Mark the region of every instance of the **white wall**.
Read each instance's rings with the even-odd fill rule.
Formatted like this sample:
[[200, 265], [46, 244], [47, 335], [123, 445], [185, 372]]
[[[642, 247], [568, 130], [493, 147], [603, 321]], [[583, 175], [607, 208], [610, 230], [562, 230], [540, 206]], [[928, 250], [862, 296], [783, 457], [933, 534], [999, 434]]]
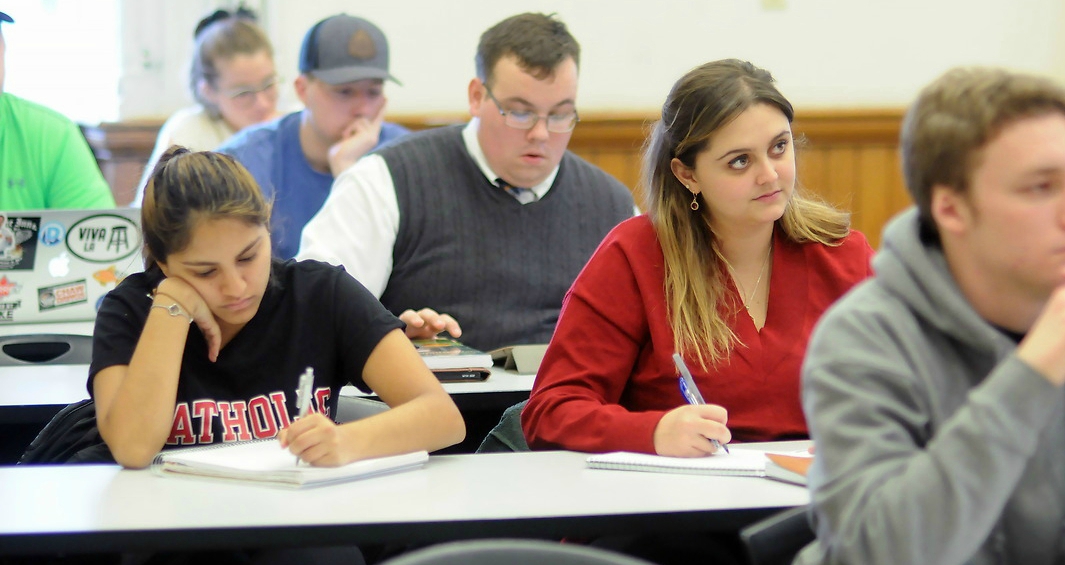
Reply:
[[294, 69], [302, 33], [321, 17], [346, 10], [374, 21], [386, 32], [392, 45], [394, 73], [405, 85], [389, 89], [392, 111], [414, 112], [463, 110], [467, 82], [473, 75], [473, 56], [480, 32], [506, 16], [528, 10], [559, 13], [582, 45], [581, 109], [657, 109], [671, 85], [683, 72], [705, 61], [727, 57], [744, 58], [775, 73], [785, 94], [799, 107], [834, 106], [900, 106], [908, 103], [922, 84], [957, 64], [992, 64], [1042, 72], [1059, 71], [1065, 52], [1055, 39], [1065, 27], [1065, 3], [1058, 0], [784, 0], [785, 10], [766, 10], [758, 0], [531, 0], [524, 2], [461, 0], [314, 1], [268, 0], [268, 26], [277, 45], [279, 69]]
[[[702, 62], [725, 57], [745, 58], [774, 72], [784, 92], [799, 109], [821, 107], [897, 107], [906, 105], [922, 85], [950, 67], [961, 64], [999, 65], [1065, 77], [1065, 3], [1060, 0], [706, 0], [448, 0], [259, 0], [245, 2], [260, 11], [262, 23], [275, 43], [279, 73], [289, 82], [295, 77], [297, 56], [303, 33], [319, 19], [343, 11], [368, 18], [380, 26], [391, 41], [393, 74], [404, 83], [387, 87], [391, 113], [464, 113], [466, 85], [473, 74], [473, 55], [480, 32], [504, 17], [522, 11], [558, 12], [582, 45], [580, 108], [585, 111], [610, 110], [654, 111], [671, 85], [686, 70]], [[164, 115], [189, 102], [185, 79], [192, 29], [198, 18], [215, 6], [235, 3], [214, 0], [123, 0], [123, 74], [120, 114], [123, 118]], [[289, 89], [282, 100], [287, 105], [296, 103]], [[780, 10], [763, 6], [785, 4]]]

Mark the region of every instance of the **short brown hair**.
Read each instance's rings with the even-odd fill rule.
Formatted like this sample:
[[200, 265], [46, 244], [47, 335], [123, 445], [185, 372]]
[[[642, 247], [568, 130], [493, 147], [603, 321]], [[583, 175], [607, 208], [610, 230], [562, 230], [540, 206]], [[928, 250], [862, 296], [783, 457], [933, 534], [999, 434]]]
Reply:
[[951, 69], [924, 88], [905, 116], [902, 127], [900, 144], [903, 172], [908, 191], [918, 208], [922, 235], [934, 241], [939, 237], [931, 212], [932, 188], [937, 185], [943, 185], [961, 193], [967, 193], [973, 170], [978, 166], [982, 148], [1007, 125], [1019, 119], [1054, 112], [1065, 114], [1065, 90], [1051, 79], [994, 68], [967, 67]]
[[580, 46], [562, 21], [556, 18], [554, 14], [524, 13], [507, 18], [482, 33], [475, 59], [477, 77], [485, 84], [489, 83], [497, 63], [504, 57], [513, 56], [525, 72], [539, 79], [543, 79], [552, 75], [557, 67], [569, 57], [579, 66]]
[[210, 151], [194, 152], [179, 146], [171, 146], [159, 160], [145, 188], [141, 216], [144, 245], [143, 253], [145, 270], [150, 270], [160, 262], [165, 263], [170, 254], [180, 252], [190, 243], [193, 230], [200, 220], [230, 218], [269, 228], [271, 205], [265, 198], [253, 177], [239, 162], [227, 155]]

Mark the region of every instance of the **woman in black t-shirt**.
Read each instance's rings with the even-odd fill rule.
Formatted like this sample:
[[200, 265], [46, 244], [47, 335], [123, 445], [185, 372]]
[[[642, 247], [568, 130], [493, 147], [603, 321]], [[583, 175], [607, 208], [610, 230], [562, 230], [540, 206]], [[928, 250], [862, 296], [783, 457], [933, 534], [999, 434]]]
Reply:
[[[278, 436], [282, 445], [311, 465], [336, 466], [357, 460], [418, 450], [436, 450], [461, 441], [465, 432], [462, 416], [403, 333], [402, 324], [356, 281], [338, 268], [321, 263], [272, 260], [269, 228], [270, 208], [250, 174], [232, 158], [218, 153], [171, 148], [158, 163], [145, 189], [142, 223], [146, 272], [128, 277], [104, 299], [97, 319], [89, 388], [95, 399], [98, 428], [116, 460], [126, 467], [145, 467], [162, 448]], [[340, 387], [349, 382], [373, 392], [393, 408], [385, 413], [339, 426], [330, 419]], [[309, 366], [315, 370], [310, 414], [297, 420], [295, 391], [300, 374]]]

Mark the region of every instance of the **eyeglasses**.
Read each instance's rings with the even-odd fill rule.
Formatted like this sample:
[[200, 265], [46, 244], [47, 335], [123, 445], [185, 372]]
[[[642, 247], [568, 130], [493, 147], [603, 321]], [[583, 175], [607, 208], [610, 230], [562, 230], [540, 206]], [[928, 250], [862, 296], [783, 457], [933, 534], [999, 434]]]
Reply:
[[547, 130], [554, 133], [564, 133], [572, 131], [580, 120], [576, 110], [562, 114], [554, 114], [540, 115], [533, 112], [517, 110], [504, 110], [500, 103], [495, 97], [490, 88], [484, 84], [488, 96], [496, 106], [506, 125], [512, 128], [522, 130], [531, 130], [542, 118], [545, 122]]
[[258, 86], [243, 86], [232, 89], [221, 91], [221, 94], [229, 98], [235, 103], [239, 105], [248, 106], [255, 102], [259, 93], [265, 92], [272, 96], [276, 95], [276, 87], [282, 79], [277, 75], [273, 75]]

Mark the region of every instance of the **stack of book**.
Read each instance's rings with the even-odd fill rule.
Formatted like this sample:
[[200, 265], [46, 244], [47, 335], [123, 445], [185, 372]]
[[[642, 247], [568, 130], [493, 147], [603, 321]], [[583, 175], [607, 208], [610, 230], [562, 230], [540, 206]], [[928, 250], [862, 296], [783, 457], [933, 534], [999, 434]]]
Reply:
[[458, 382], [481, 381], [487, 379], [490, 374], [493, 361], [490, 354], [473, 348], [451, 338], [437, 338], [424, 340], [413, 340], [414, 345], [428, 367], [441, 382]]

